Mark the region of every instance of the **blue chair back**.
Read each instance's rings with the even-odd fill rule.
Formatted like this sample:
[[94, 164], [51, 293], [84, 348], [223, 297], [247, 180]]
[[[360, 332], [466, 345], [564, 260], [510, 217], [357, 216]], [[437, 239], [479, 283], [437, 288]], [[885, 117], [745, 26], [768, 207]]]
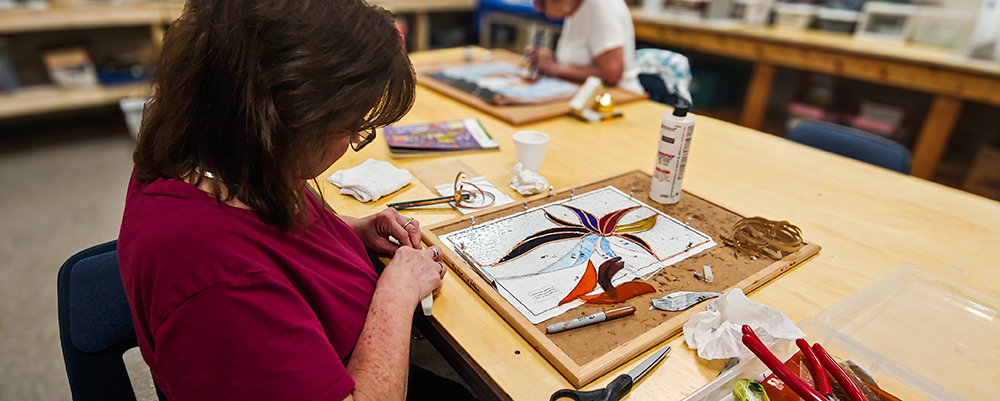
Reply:
[[[116, 247], [116, 240], [81, 251], [69, 258], [60, 269], [58, 275], [58, 312], [61, 345], [73, 399], [77, 401], [95, 400], [116, 401], [132, 401], [136, 400], [122, 356], [127, 351], [138, 346], [128, 303], [118, 267]], [[164, 397], [157, 388], [158, 397], [162, 401]]]
[[905, 146], [880, 136], [852, 128], [829, 123], [814, 121], [805, 121], [797, 124], [787, 133], [786, 139], [843, 156], [892, 170], [905, 174], [909, 174], [911, 165], [911, 152]]
[[487, 13], [501, 13], [519, 16], [531, 20], [545, 21], [550, 24], [562, 26], [563, 20], [552, 20], [548, 18], [543, 14], [534, 10], [534, 5], [532, 0], [481, 0], [477, 2], [477, 7], [475, 13], [476, 26], [479, 31], [483, 31], [484, 27], [483, 15]]

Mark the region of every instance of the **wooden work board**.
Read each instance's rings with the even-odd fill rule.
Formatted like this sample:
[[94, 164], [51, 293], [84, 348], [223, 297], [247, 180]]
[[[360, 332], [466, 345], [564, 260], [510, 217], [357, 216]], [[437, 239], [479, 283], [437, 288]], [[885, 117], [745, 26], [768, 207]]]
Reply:
[[[528, 208], [537, 207], [602, 188], [612, 186], [626, 193], [633, 191], [635, 198], [681, 221], [691, 218], [690, 225], [713, 238], [718, 245], [661, 270], [646, 281], [656, 289], [655, 293], [636, 297], [624, 302], [637, 308], [635, 315], [550, 335], [544, 332], [548, 325], [621, 306], [585, 304], [534, 326], [456, 254], [449, 249], [438, 236], [469, 227], [473, 221], [477, 224], [524, 211], [524, 203], [516, 203], [502, 208], [490, 209], [422, 228], [423, 240], [442, 248], [447, 263], [457, 275], [483, 298], [578, 389], [678, 333], [693, 314], [704, 310], [704, 302], [681, 312], [650, 310], [651, 298], [660, 298], [677, 291], [707, 291], [724, 292], [738, 287], [748, 293], [817, 254], [821, 246], [807, 242], [800, 250], [777, 261], [763, 257], [752, 260], [745, 256], [736, 257], [733, 248], [724, 245], [720, 236], [730, 237], [735, 223], [743, 217], [738, 213], [685, 191], [679, 203], [672, 205], [664, 205], [651, 201], [648, 196], [651, 179], [649, 174], [636, 170], [548, 194], [537, 195], [526, 200]], [[715, 279], [711, 284], [697, 280], [692, 273], [701, 271], [704, 265], [712, 266]]]
[[[480, 57], [473, 57], [473, 61], [469, 62], [463, 59], [443, 60], [437, 60], [432, 62], [414, 63], [414, 67], [419, 84], [425, 86], [513, 125], [519, 125], [570, 114], [569, 99], [547, 103], [531, 105], [498, 105], [492, 104], [477, 96], [434, 78], [430, 74], [438, 73], [449, 67], [471, 64], [505, 61], [517, 65], [522, 57], [507, 50], [495, 49], [489, 51], [491, 55], [489, 60], [484, 60]], [[647, 98], [646, 94], [639, 94], [616, 88], [605, 88], [606, 92], [610, 93], [617, 104], [621, 104]], [[478, 54], [482, 54], [483, 50], [479, 50]]]

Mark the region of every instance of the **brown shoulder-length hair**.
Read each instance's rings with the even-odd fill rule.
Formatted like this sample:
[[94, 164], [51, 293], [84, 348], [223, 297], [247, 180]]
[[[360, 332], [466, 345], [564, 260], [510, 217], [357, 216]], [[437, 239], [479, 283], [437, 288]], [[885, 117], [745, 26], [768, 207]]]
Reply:
[[137, 180], [147, 182], [162, 178], [180, 179], [196, 171], [209, 172], [226, 186], [229, 200], [235, 198], [247, 204], [264, 223], [286, 230], [305, 220], [303, 191], [296, 183], [314, 177], [332, 142], [352, 133], [392, 124], [402, 118], [414, 103], [415, 75], [389, 12], [360, 0], [188, 0], [182, 16], [167, 29], [153, 82], [154, 94], [148, 105], [134, 156]]

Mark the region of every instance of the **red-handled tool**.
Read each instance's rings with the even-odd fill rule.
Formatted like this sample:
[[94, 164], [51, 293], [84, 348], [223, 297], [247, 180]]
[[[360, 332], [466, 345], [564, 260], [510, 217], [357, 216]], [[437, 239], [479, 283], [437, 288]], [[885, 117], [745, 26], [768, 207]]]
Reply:
[[829, 371], [853, 401], [868, 401], [858, 386], [848, 375], [844, 370], [820, 344], [816, 343], [812, 347], [815, 354], [821, 362], [826, 370]]
[[742, 328], [743, 333], [742, 342], [780, 379], [805, 401], [828, 401], [810, 387], [788, 368], [766, 348], [749, 325], [743, 325]]
[[797, 339], [796, 344], [802, 353], [804, 358], [808, 361], [809, 367], [813, 377], [816, 389], [819, 393], [829, 400], [833, 400], [832, 390], [825, 370], [821, 362], [805, 340], [803, 339]]

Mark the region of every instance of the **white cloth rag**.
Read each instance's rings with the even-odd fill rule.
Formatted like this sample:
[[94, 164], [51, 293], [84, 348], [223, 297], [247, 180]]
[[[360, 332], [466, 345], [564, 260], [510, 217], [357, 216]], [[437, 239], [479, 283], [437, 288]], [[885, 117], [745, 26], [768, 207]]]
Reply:
[[517, 163], [510, 172], [515, 175], [512, 178], [510, 186], [522, 195], [527, 195], [536, 194], [548, 188], [549, 186], [549, 181], [537, 173], [523, 168], [521, 163]]
[[361, 164], [352, 168], [335, 172], [327, 180], [333, 184], [341, 188], [340, 194], [352, 196], [362, 202], [375, 201], [404, 187], [412, 182], [413, 178], [408, 170], [397, 168], [390, 163], [369, 158]]
[[683, 327], [685, 339], [689, 347], [698, 350], [698, 356], [704, 359], [725, 359], [737, 357], [742, 359], [752, 357], [752, 353], [742, 342], [742, 325], [750, 325], [764, 344], [770, 345], [780, 339], [792, 340], [805, 337], [805, 333], [800, 329], [783, 313], [773, 308], [750, 301], [740, 289], [734, 289], [707, 304], [706, 311], [695, 314]]

